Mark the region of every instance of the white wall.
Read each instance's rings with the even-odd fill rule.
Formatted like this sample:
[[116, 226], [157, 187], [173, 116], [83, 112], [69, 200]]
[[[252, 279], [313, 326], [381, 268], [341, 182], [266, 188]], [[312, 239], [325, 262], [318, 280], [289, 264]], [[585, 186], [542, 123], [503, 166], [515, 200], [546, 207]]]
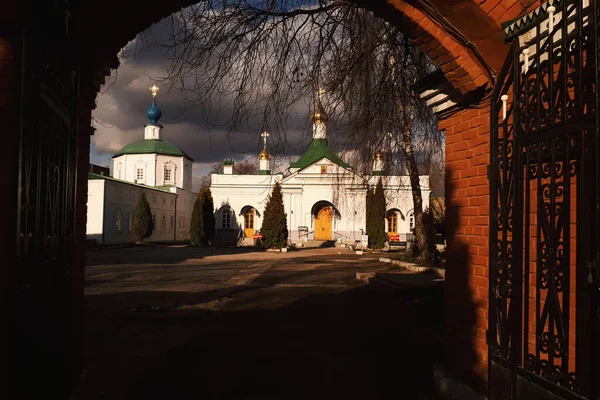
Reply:
[[[311, 210], [318, 201], [331, 202], [340, 213], [341, 218], [335, 218], [333, 223], [334, 239], [339, 238], [347, 242], [360, 239], [361, 229], [366, 229], [366, 194], [367, 184], [374, 187], [380, 177], [362, 177], [333, 163], [326, 159], [322, 159], [313, 165], [281, 179], [284, 204], [292, 240], [298, 240], [297, 231], [299, 226], [307, 226], [311, 232], [315, 229]], [[211, 189], [215, 203], [216, 213], [216, 229], [222, 229], [222, 211], [224, 207], [231, 207], [235, 214], [235, 229], [243, 229], [244, 219], [240, 212], [243, 206], [253, 206], [261, 215], [255, 217], [255, 229], [260, 230], [267, 196], [271, 193], [274, 182], [282, 178], [278, 175], [236, 175], [214, 174], [211, 178]], [[402, 233], [410, 233], [408, 216], [413, 207], [410, 179], [406, 176], [383, 177], [387, 209], [398, 208], [404, 216], [406, 220], [398, 219], [398, 230]], [[429, 186], [428, 177], [421, 177], [421, 185], [424, 209], [429, 205]], [[321, 174], [321, 166], [326, 166], [327, 174]]]
[[[112, 180], [95, 179], [88, 181], [89, 188], [87, 217], [88, 221], [87, 230], [89, 239], [96, 239], [98, 243], [112, 244], [123, 243], [135, 243], [135, 238], [130, 221], [142, 190], [145, 192], [153, 214], [156, 218], [156, 226], [151, 236], [145, 240], [156, 241], [175, 240], [175, 210], [177, 194], [160, 190], [145, 188], [125, 182], [120, 182]], [[117, 228], [117, 215], [120, 215], [120, 229]], [[165, 220], [164, 227], [161, 220], [164, 214]], [[173, 217], [173, 226], [171, 226], [171, 217]]]
[[87, 240], [94, 240], [98, 243], [102, 243], [104, 206], [104, 199], [105, 179], [95, 179], [93, 180], [88, 180], [87, 216], [86, 230]]
[[177, 188], [175, 191], [177, 194], [177, 201], [176, 210], [177, 214], [176, 227], [176, 240], [182, 240], [189, 239], [189, 232], [191, 221], [191, 216], [195, 200], [198, 194], [197, 193]]

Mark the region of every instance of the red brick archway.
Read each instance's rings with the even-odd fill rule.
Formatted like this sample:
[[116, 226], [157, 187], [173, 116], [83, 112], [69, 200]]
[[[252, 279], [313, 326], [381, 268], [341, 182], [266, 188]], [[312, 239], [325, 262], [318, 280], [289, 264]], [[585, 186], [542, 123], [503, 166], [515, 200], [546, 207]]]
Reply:
[[[454, 225], [449, 240], [449, 262], [464, 263], [466, 269], [459, 276], [448, 270], [447, 277], [451, 289], [448, 303], [449, 333], [447, 340], [449, 373], [482, 389], [487, 375], [487, 349], [485, 341], [485, 331], [487, 324], [487, 236], [489, 199], [486, 172], [489, 161], [489, 105], [482, 103], [470, 109], [462, 109], [439, 123], [447, 135], [447, 197], [448, 217]], [[480, 88], [490, 89], [508, 51], [500, 24], [538, 5], [540, 0], [430, 0], [433, 10], [419, 0], [376, 0], [364, 2], [365, 6], [391, 22], [408, 28], [412, 39], [434, 60], [452, 86], [464, 96]], [[127, 1], [108, 0], [101, 2], [79, 1], [78, 56], [81, 79], [79, 113], [80, 127], [78, 141], [76, 216], [78, 222], [75, 233], [78, 252], [74, 255], [73, 298], [75, 321], [74, 341], [78, 336], [78, 320], [82, 311], [83, 275], [87, 191], [86, 178], [88, 162], [91, 113], [95, 105], [95, 98], [110, 69], [118, 66], [116, 54], [134, 36], [152, 24], [191, 4], [193, 0], [174, 0], [155, 3], [148, 7], [148, 1], [136, 0]], [[18, 0], [10, 0], [0, 3], [0, 121], [5, 129], [5, 144], [0, 155], [3, 171], [13, 171], [18, 162], [21, 106], [19, 96], [22, 75], [20, 59], [23, 29], [27, 27], [28, 13], [34, 13], [34, 2], [29, 6]], [[0, 239], [4, 244], [14, 242], [15, 222], [11, 220], [0, 229]], [[18, 185], [16, 174], [10, 174], [0, 182], [5, 193], [16, 193]], [[461, 302], [469, 302], [474, 308], [472, 319], [461, 318]], [[16, 210], [16, 200], [10, 196], [3, 196], [0, 205], [5, 209]], [[5, 286], [12, 265], [10, 261], [0, 269], [0, 280]], [[474, 352], [475, 358], [472, 363], [461, 363], [465, 351]]]

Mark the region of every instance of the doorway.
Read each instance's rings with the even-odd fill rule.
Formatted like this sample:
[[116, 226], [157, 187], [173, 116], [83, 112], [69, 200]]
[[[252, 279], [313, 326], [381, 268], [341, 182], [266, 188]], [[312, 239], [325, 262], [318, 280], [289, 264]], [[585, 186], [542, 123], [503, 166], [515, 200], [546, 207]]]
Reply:
[[314, 230], [315, 240], [332, 240], [332, 231], [333, 211], [331, 207], [322, 207], [319, 211], [315, 220], [315, 228]]

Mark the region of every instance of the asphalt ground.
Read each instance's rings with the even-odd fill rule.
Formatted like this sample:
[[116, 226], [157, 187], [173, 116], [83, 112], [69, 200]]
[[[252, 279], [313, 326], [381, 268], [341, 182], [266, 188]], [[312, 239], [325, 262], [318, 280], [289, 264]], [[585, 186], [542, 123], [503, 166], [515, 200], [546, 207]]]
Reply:
[[441, 346], [411, 302], [418, 306], [423, 301], [414, 292], [409, 301], [396, 293], [355, 279], [356, 272], [396, 273], [397, 269], [387, 264], [378, 263], [378, 254], [359, 256], [345, 249], [329, 248], [277, 253], [245, 249], [137, 246], [129, 248], [88, 252], [85, 299], [86, 313], [84, 371], [82, 382], [73, 398], [83, 399], [408, 399], [431, 398], [433, 363], [441, 360]]

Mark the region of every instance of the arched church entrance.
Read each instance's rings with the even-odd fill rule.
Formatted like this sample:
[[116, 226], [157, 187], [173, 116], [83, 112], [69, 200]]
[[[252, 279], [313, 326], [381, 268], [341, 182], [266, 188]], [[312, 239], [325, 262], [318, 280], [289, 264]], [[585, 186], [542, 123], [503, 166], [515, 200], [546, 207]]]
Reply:
[[333, 211], [332, 207], [327, 206], [323, 206], [318, 212], [316, 218], [315, 217], [314, 232], [315, 240], [332, 240]]
[[244, 216], [244, 227], [243, 225], [244, 233], [245, 238], [253, 238], [255, 231], [255, 225], [256, 227], [255, 220], [256, 216], [261, 216], [258, 212], [254, 207], [250, 206], [246, 206], [242, 208], [240, 215]]

